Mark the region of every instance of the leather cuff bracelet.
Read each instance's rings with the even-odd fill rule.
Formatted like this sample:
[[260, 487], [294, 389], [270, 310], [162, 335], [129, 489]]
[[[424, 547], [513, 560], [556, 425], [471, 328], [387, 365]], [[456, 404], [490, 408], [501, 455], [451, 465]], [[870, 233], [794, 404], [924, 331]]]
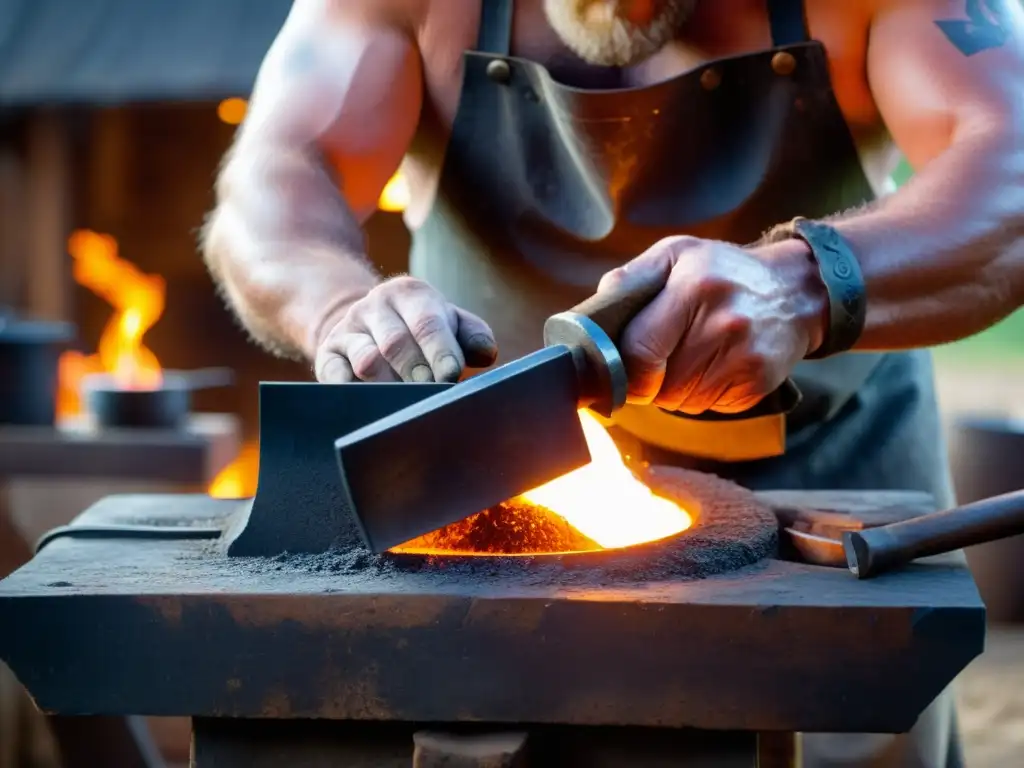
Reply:
[[855, 345], [864, 328], [866, 313], [866, 288], [860, 266], [852, 251], [838, 231], [829, 225], [799, 217], [786, 224], [780, 225], [769, 232], [767, 240], [772, 243], [797, 237], [807, 243], [819, 268], [819, 273], [826, 290], [829, 303], [829, 325], [821, 346], [806, 359], [821, 359], [849, 350]]

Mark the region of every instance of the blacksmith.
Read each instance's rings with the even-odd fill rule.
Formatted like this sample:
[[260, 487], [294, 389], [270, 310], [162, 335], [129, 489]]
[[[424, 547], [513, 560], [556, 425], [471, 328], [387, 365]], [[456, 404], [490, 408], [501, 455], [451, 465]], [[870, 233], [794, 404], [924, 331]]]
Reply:
[[[977, 333], [1024, 303], [1024, 16], [1018, 0], [297, 0], [261, 69], [245, 121], [217, 183], [218, 202], [203, 236], [206, 260], [223, 293], [253, 336], [275, 352], [311, 361], [319, 380], [456, 380], [465, 370], [515, 358], [540, 346], [542, 320], [639, 269], [661, 276], [665, 288], [628, 327], [621, 347], [630, 372], [632, 400], [615, 427], [664, 459], [707, 468], [753, 487], [912, 489], [930, 491], [945, 506], [951, 495], [927, 347]], [[949, 694], [932, 705], [909, 736], [807, 736], [804, 755], [808, 766], [961, 766]], [[362, 229], [387, 181], [400, 165], [412, 191], [405, 217], [414, 237], [409, 275], [385, 279], [367, 264]], [[747, 410], [791, 375], [805, 396], [789, 420], [784, 454], [758, 458], [731, 425], [676, 416]], [[902, 154], [916, 171], [910, 183], [895, 192], [889, 178]]]

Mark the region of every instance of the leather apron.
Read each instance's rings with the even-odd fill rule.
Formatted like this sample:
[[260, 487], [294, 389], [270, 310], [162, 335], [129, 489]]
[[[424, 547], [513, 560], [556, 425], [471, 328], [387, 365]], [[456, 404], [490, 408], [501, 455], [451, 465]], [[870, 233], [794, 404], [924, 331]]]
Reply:
[[[767, 229], [798, 215], [816, 219], [865, 204], [875, 197], [834, 94], [824, 48], [807, 34], [801, 0], [765, 0], [775, 46], [770, 50], [716, 60], [653, 86], [609, 90], [586, 90], [556, 82], [542, 65], [509, 55], [514, 0], [483, 0], [478, 46], [464, 55], [464, 82], [433, 209], [413, 236], [409, 271], [438, 288], [449, 300], [483, 317], [496, 333], [501, 363], [538, 349], [545, 318], [590, 296], [601, 276], [667, 236], [685, 234], [740, 243], [755, 242]], [[854, 354], [800, 363], [793, 375], [805, 398], [788, 420], [785, 455], [752, 461], [707, 462], [649, 449], [657, 459], [713, 471], [755, 487], [850, 488], [910, 488], [932, 492], [942, 504], [951, 500], [928, 353]], [[728, 431], [730, 423], [672, 419], [676, 431], [694, 435], [679, 441], [642, 441], [696, 445], [711, 432]]]
[[[514, 0], [483, 0], [478, 46], [464, 55], [464, 82], [433, 209], [414, 234], [409, 272], [438, 288], [450, 301], [485, 318], [496, 334], [502, 363], [539, 348], [544, 319], [589, 297], [604, 273], [628, 261], [664, 237], [684, 234], [745, 244], [758, 240], [765, 231], [798, 215], [816, 219], [862, 205], [875, 197], [833, 92], [825, 49], [807, 34], [802, 0], [765, 0], [773, 41], [773, 49], [715, 60], [666, 81], [645, 87], [589, 90], [557, 82], [542, 65], [510, 55]], [[800, 364], [792, 377], [805, 395], [801, 406], [788, 418], [785, 453], [771, 458], [727, 462], [693, 458], [664, 448], [708, 439], [707, 429], [728, 430], [730, 424], [671, 418], [669, 427], [682, 435], [663, 439], [633, 429], [650, 460], [701, 468], [755, 489], [905, 489], [931, 492], [942, 506], [953, 504], [944, 441], [936, 405], [930, 354], [915, 351], [890, 354], [852, 353]], [[943, 695], [908, 737], [881, 736], [856, 744], [847, 736], [805, 738], [806, 766], [960, 766], [950, 699]], [[863, 748], [863, 760], [832, 763], [827, 753], [834, 746], [839, 760]], [[625, 418], [620, 432], [643, 420]]]

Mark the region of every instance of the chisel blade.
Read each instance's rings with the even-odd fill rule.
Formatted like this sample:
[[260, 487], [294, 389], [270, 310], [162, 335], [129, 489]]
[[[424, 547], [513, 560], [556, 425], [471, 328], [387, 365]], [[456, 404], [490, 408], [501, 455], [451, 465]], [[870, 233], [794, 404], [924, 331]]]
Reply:
[[578, 416], [580, 384], [570, 347], [559, 345], [546, 348], [465, 381], [340, 438], [335, 443], [342, 479], [354, 516], [369, 550], [379, 553], [474, 514], [527, 491], [588, 463], [591, 459]]

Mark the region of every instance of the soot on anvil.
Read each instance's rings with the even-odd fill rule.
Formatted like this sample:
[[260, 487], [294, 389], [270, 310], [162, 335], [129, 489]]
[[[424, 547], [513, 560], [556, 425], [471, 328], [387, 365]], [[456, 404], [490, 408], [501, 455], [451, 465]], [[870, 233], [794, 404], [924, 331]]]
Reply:
[[693, 525], [676, 536], [623, 548], [606, 550], [554, 514], [521, 501], [507, 502], [404, 545], [409, 551], [372, 555], [354, 539], [325, 554], [274, 558], [281, 566], [351, 575], [417, 573], [422, 578], [492, 578], [539, 583], [603, 584], [686, 578], [700, 578], [745, 567], [775, 554], [777, 547], [777, 522], [773, 513], [750, 492], [733, 483], [711, 475], [669, 467], [653, 467], [646, 471], [644, 480], [656, 494], [679, 504], [693, 517]]

